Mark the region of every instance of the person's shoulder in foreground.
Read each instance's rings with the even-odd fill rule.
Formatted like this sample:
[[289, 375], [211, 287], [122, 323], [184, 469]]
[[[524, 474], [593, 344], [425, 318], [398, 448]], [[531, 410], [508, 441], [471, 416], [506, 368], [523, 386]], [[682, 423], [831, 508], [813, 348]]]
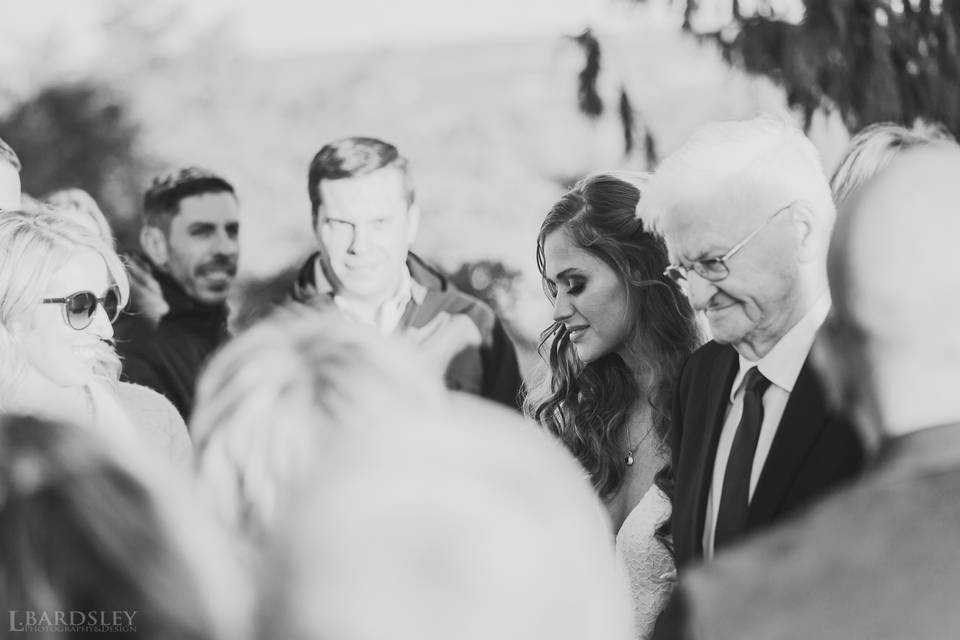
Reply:
[[717, 557], [713, 563], [691, 571], [684, 576], [658, 626], [656, 638], [798, 639], [811, 638], [945, 638], [951, 629], [960, 628], [960, 611], [954, 600], [960, 585], [960, 565], [952, 561], [951, 542], [960, 526], [960, 513], [942, 500], [960, 491], [960, 471], [935, 475], [927, 481], [905, 481], [873, 473], [800, 516]]
[[189, 466], [192, 454], [192, 446], [185, 423], [177, 410], [169, 400], [151, 388], [138, 384], [126, 382], [118, 382], [118, 392], [121, 404], [135, 426], [148, 440], [161, 451], [177, 466]]

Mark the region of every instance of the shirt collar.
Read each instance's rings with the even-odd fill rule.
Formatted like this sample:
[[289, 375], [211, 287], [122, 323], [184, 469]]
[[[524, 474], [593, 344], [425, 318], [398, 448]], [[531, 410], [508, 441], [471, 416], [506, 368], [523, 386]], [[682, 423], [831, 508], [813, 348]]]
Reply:
[[730, 402], [738, 392], [748, 370], [755, 366], [773, 384], [789, 393], [791, 392], [812, 346], [817, 332], [828, 314], [831, 304], [830, 293], [824, 292], [801, 319], [783, 336], [765, 356], [757, 361], [751, 361], [739, 355], [739, 370], [730, 391]]
[[401, 273], [401, 278], [396, 292], [371, 314], [371, 310], [336, 294], [333, 297], [334, 303], [343, 311], [362, 322], [375, 326], [385, 333], [391, 333], [398, 325], [408, 305], [412, 301], [417, 305], [422, 304], [427, 292], [426, 287], [414, 281], [408, 267], [404, 266]]
[[[428, 287], [413, 277], [409, 265], [414, 255], [410, 253], [401, 277], [402, 281], [398, 287], [398, 295], [404, 295], [405, 289], [409, 287], [411, 297], [416, 304], [422, 304], [427, 294]], [[321, 255], [318, 251], [311, 259], [313, 282], [310, 283], [306, 276], [300, 276], [307, 284], [312, 284], [317, 289], [334, 297], [336, 296], [331, 283], [325, 272]]]
[[428, 289], [427, 287], [413, 279], [408, 268], [403, 271], [405, 271], [410, 282], [411, 296], [415, 304], [420, 305], [422, 304], [426, 296]]

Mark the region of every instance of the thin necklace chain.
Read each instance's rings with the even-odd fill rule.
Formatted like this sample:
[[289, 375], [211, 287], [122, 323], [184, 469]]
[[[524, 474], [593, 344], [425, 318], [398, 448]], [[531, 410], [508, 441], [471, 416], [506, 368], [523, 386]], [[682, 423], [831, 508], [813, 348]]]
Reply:
[[635, 424], [641, 424], [648, 417], [650, 421], [650, 425], [641, 438], [632, 446], [625, 450], [625, 454], [623, 459], [626, 466], [632, 466], [635, 461], [635, 456], [638, 449], [648, 438], [655, 429], [656, 425], [652, 408], [648, 402], [639, 399], [633, 414], [631, 422]]
[[634, 455], [640, 446], [649, 436], [655, 429], [656, 425], [652, 424], [650, 427], [638, 442], [631, 448], [627, 450], [624, 461], [627, 466], [632, 466], [635, 461]]

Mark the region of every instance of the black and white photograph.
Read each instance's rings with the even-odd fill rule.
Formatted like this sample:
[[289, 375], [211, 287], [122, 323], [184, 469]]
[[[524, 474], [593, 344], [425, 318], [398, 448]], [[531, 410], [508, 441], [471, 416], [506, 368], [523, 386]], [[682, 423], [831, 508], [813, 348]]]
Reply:
[[960, 1], [939, 0], [0, 0], [0, 640], [947, 640], [960, 635], [960, 282]]

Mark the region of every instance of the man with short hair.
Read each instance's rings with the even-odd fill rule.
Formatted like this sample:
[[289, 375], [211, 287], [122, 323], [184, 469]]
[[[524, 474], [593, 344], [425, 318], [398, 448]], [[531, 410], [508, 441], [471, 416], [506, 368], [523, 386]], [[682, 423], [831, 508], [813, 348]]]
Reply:
[[808, 352], [830, 306], [825, 260], [834, 211], [830, 191], [814, 146], [796, 127], [782, 119], [764, 117], [753, 120], [706, 125], [660, 166], [644, 198], [651, 213], [659, 219], [673, 263], [665, 272], [685, 289], [695, 309], [704, 313], [714, 339], [693, 354], [682, 371], [674, 404], [672, 466], [674, 477], [672, 528], [677, 564], [680, 569], [701, 558], [712, 559], [715, 551], [783, 518], [855, 474], [861, 466], [861, 448], [847, 420], [826, 409], [821, 386], [808, 361]]
[[960, 199], [960, 146], [940, 140], [901, 152], [842, 208], [830, 253], [830, 284], [835, 304], [814, 348], [818, 367], [834, 400], [852, 416], [861, 437], [874, 451], [868, 473], [852, 486], [808, 510], [802, 517], [765, 534], [685, 577], [660, 622], [657, 638], [805, 639], [809, 638], [934, 639], [953, 637], [960, 625], [956, 594], [960, 591], [960, 566], [955, 549], [960, 526], [960, 393], [960, 333], [956, 320], [960, 307], [960, 273], [953, 258], [960, 225], [955, 206]]
[[239, 204], [233, 186], [223, 178], [203, 169], [188, 167], [155, 178], [144, 196], [144, 218], [139, 241], [150, 273], [157, 282], [167, 309], [160, 319], [150, 318], [150, 312], [135, 309], [118, 321], [115, 333], [117, 348], [123, 359], [123, 379], [154, 388], [170, 399], [186, 421], [192, 409], [195, 382], [200, 369], [214, 350], [227, 339], [227, 299], [237, 271], [239, 220]]
[[312, 221], [320, 249], [301, 268], [292, 290], [292, 299], [318, 307], [336, 306], [345, 316], [376, 327], [385, 334], [401, 334], [416, 341], [428, 360], [433, 362], [449, 388], [472, 393], [516, 408], [522, 382], [512, 342], [492, 309], [481, 301], [456, 289], [447, 279], [409, 250], [418, 229], [419, 214], [407, 161], [391, 144], [372, 138], [355, 137], [338, 140], [321, 148], [311, 163], [308, 176]]
[[0, 210], [17, 210], [21, 208], [21, 183], [20, 179], [21, 161], [11, 146], [0, 137]]

